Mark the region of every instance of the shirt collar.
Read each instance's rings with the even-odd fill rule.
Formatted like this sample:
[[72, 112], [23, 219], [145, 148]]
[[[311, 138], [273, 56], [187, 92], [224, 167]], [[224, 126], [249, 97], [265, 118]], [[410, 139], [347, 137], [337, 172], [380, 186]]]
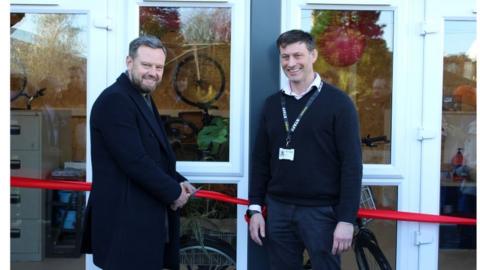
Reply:
[[288, 85], [283, 89], [281, 89], [282, 92], [287, 95], [295, 97], [298, 101], [300, 99], [312, 90], [314, 87], [314, 85], [319, 92], [320, 90], [321, 78], [319, 74], [315, 72], [315, 76], [313, 81], [305, 91], [299, 94], [297, 94], [291, 90], [290, 83], [286, 84]]

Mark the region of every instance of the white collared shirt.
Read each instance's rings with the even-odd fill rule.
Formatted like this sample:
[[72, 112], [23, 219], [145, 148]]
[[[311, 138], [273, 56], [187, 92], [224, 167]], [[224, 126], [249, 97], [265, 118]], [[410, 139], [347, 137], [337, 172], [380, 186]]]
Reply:
[[319, 74], [315, 72], [315, 76], [313, 81], [309, 86], [309, 87], [305, 89], [302, 93], [298, 94], [294, 92], [291, 88], [290, 82], [285, 88], [286, 89], [280, 89], [287, 95], [292, 96], [296, 98], [298, 100], [300, 99], [307, 94], [311, 90], [313, 86], [316, 86], [319, 91], [322, 89], [319, 89], [321, 82], [321, 78]]

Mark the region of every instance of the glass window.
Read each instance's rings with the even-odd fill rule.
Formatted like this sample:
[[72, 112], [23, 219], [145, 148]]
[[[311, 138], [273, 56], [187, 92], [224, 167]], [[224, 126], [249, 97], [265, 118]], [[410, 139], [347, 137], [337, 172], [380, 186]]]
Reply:
[[[473, 54], [475, 46], [476, 21], [446, 20], [445, 25], [445, 32], [443, 66], [442, 134], [441, 157], [441, 171], [440, 210], [441, 214], [464, 217], [476, 218], [476, 86], [477, 82], [476, 75], [476, 55]], [[476, 237], [476, 226], [446, 225], [441, 225], [439, 239], [439, 269], [475, 269]], [[456, 263], [451, 265], [452, 260]]]
[[[375, 235], [378, 242], [378, 246], [392, 268], [392, 269], [396, 269], [396, 258], [397, 236], [397, 221], [393, 220], [367, 219], [363, 221], [365, 227]], [[397, 210], [398, 200], [398, 190], [397, 186], [363, 186], [360, 207], [367, 209], [376, 209]], [[342, 269], [357, 269], [354, 252], [350, 249], [342, 258]]]
[[[376, 219], [363, 219], [361, 220], [362, 227], [373, 233], [377, 241], [378, 246], [392, 268], [390, 269], [396, 269], [396, 251], [397, 239], [396, 235], [397, 225], [397, 221]], [[360, 207], [366, 209], [380, 209], [397, 210], [397, 206], [398, 190], [396, 186], [362, 186]], [[351, 249], [342, 255], [341, 260], [342, 269], [357, 269], [357, 261], [355, 253], [353, 249]], [[370, 262], [373, 263], [370, 252], [365, 252], [366, 259]], [[358, 235], [359, 227], [357, 226], [355, 230], [355, 236], [358, 241]], [[305, 251], [304, 261], [308, 263], [308, 253]]]
[[[88, 18], [86, 14], [48, 13], [10, 13], [11, 76], [10, 94], [11, 102], [11, 175], [40, 179], [52, 178], [85, 181], [86, 139], [86, 94], [87, 38]], [[85, 269], [85, 259], [80, 253], [80, 226], [83, 212], [84, 194], [64, 191], [46, 191], [38, 189], [11, 188], [11, 251], [12, 269], [52, 268], [63, 263], [63, 268], [74, 269]], [[57, 257], [71, 257], [65, 262]]]
[[[192, 198], [186, 206], [182, 209], [181, 218], [181, 244], [180, 253], [181, 269], [236, 269], [236, 244], [237, 208], [235, 204], [228, 203], [200, 198]], [[237, 186], [234, 184], [203, 184], [200, 189], [218, 192], [234, 197], [237, 197]]]
[[162, 82], [158, 90], [154, 92], [153, 97], [163, 118], [169, 138], [175, 152], [178, 161], [229, 161], [229, 150], [230, 76], [231, 8], [167, 7], [161, 7], [141, 6], [140, 11], [140, 33], [155, 35], [163, 41], [168, 50], [165, 70]]
[[386, 164], [391, 163], [391, 149], [390, 145], [391, 133], [392, 105], [393, 38], [393, 11], [344, 10], [304, 9], [302, 13], [302, 29], [311, 33], [316, 39], [316, 45], [319, 55], [314, 67], [324, 80], [347, 92], [355, 103], [359, 113], [363, 146], [363, 163]]

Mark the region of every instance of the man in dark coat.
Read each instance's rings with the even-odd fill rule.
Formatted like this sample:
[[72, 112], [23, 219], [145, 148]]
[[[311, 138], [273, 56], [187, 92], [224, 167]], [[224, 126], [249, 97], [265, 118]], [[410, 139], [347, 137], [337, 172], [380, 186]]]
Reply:
[[90, 125], [93, 184], [85, 215], [85, 228], [82, 246], [83, 252], [92, 253], [94, 264], [106, 270], [159, 269], [179, 269], [179, 215], [177, 209], [187, 203], [189, 195], [196, 190], [175, 169], [176, 160], [168, 141], [163, 125], [155, 105], [149, 96], [161, 82], [165, 64], [166, 50], [160, 40], [151, 36], [142, 36], [130, 42], [129, 53], [126, 60], [127, 71], [119, 76], [116, 82], [102, 92], [93, 105], [90, 117]]

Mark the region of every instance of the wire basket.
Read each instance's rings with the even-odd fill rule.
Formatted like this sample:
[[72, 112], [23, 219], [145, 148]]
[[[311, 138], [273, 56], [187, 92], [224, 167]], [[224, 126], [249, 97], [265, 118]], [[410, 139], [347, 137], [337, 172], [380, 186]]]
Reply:
[[[362, 186], [361, 188], [360, 207], [360, 208], [369, 209], [376, 209], [376, 207], [374, 199], [370, 186]], [[371, 221], [373, 219], [369, 218], [370, 219], [366, 218], [364, 219], [363, 219], [365, 224]]]

